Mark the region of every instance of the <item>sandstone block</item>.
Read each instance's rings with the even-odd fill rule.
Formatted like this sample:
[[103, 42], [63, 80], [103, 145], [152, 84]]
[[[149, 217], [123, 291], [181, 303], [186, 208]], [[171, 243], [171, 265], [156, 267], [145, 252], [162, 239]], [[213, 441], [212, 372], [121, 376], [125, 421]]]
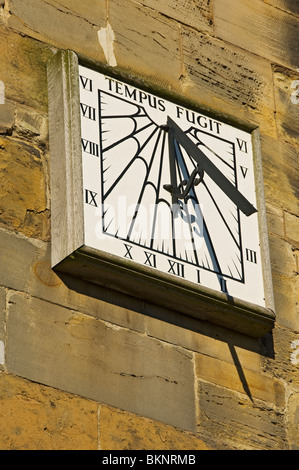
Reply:
[[196, 370], [197, 376], [200, 380], [204, 380], [226, 388], [231, 389], [246, 395], [252, 402], [256, 399], [274, 404], [279, 407], [284, 406], [285, 395], [285, 390], [279, 381], [252, 371], [243, 366], [236, 352], [234, 354], [234, 364], [206, 356], [200, 354], [196, 355]]
[[0, 134], [11, 134], [15, 123], [15, 106], [11, 103], [7, 102], [3, 104], [0, 104]]
[[291, 67], [298, 67], [299, 59], [299, 52], [297, 46], [297, 35], [298, 21], [296, 17], [288, 14], [278, 8], [274, 8], [266, 4], [265, 2], [246, 0], [237, 3], [233, 0], [214, 0], [215, 26], [216, 35], [224, 40], [236, 45], [259, 56], [264, 57], [271, 61]]
[[8, 288], [30, 294], [34, 296], [87, 314], [96, 318], [102, 319], [136, 331], [144, 332], [144, 316], [139, 314], [145, 314], [144, 302], [114, 292], [68, 276], [61, 278], [51, 269], [50, 249], [50, 243], [32, 239], [27, 239], [20, 235], [0, 229], [0, 245], [1, 259], [3, 268], [0, 272], [0, 284]]
[[291, 214], [287, 212], [284, 213], [285, 225], [286, 237], [291, 240], [297, 245], [299, 245], [299, 222], [298, 215]]
[[285, 233], [284, 222], [284, 217], [283, 210], [272, 205], [268, 202], [267, 205], [266, 209], [267, 213], [267, 222], [268, 230], [269, 232], [279, 236], [284, 237]]
[[217, 450], [287, 450], [287, 445], [284, 424], [284, 418], [283, 413], [277, 412], [272, 405], [269, 406], [264, 402], [257, 399], [251, 400], [249, 398], [234, 391], [208, 383], [200, 382], [198, 390], [199, 396], [200, 419], [198, 425], [198, 430], [199, 436], [203, 436], [208, 445], [212, 445], [215, 440], [218, 442]]
[[160, 86], [166, 89], [172, 88], [174, 90], [178, 88], [178, 82], [181, 72], [180, 43], [180, 31], [177, 23], [151, 9], [148, 9], [138, 2], [115, 0], [110, 3], [109, 16], [110, 24], [115, 36], [114, 50], [116, 62], [118, 67], [129, 72], [131, 71], [141, 78], [148, 79], [152, 85]]
[[100, 408], [99, 426], [100, 430], [100, 449], [103, 450], [167, 450], [211, 450], [205, 443], [194, 434], [182, 431], [173, 427], [160, 422], [141, 417], [131, 413], [102, 405]]
[[0, 372], [0, 450], [97, 450], [97, 404], [81, 398], [9, 375]]
[[156, 10], [156, 11], [185, 24], [188, 24], [193, 27], [205, 31], [212, 31], [213, 17], [213, 5], [211, 0], [202, 0], [199, 2], [195, 2], [192, 0], [183, 0], [179, 1], [175, 0], [165, 0], [162, 2], [158, 0], [141, 0], [139, 3]]
[[283, 327], [278, 324], [273, 333], [273, 340], [275, 353], [275, 357], [262, 357], [263, 367], [266, 374], [284, 381], [293, 387], [298, 388], [299, 384], [299, 370], [298, 353], [296, 352], [298, 348], [296, 345], [299, 338], [298, 332], [295, 333], [287, 327]]
[[299, 132], [299, 115], [298, 111], [299, 107], [298, 91], [299, 85], [299, 73], [279, 66], [273, 66], [274, 76], [276, 111], [276, 119], [278, 123], [279, 134], [281, 138], [291, 141], [295, 146], [297, 143]]
[[3, 342], [5, 335], [5, 331], [6, 311], [6, 290], [2, 287], [0, 287], [0, 340], [2, 340]]
[[[175, 316], [174, 312], [168, 312], [168, 317], [166, 313], [162, 320], [151, 318], [151, 314], [156, 311], [156, 307], [152, 307], [152, 312], [148, 305], [148, 311], [149, 315], [145, 318], [145, 330], [147, 334], [168, 342], [202, 354], [211, 357], [222, 360], [229, 363], [234, 364], [234, 354], [238, 355], [239, 359], [244, 367], [257, 373], [261, 371], [261, 367], [258, 342], [254, 339], [223, 330], [218, 330], [213, 325], [208, 334], [205, 327], [197, 321], [193, 322], [186, 318], [182, 319], [179, 326], [175, 320]], [[234, 351], [229, 344], [235, 340], [238, 344]]]
[[195, 428], [195, 414], [194, 381], [192, 354], [184, 350], [137, 333], [87, 316], [56, 305], [20, 294], [12, 294], [9, 299], [9, 308], [7, 324], [7, 370], [12, 373], [91, 399], [145, 416], [193, 432]]
[[273, 283], [274, 291], [275, 305], [277, 320], [278, 324], [292, 329], [295, 331], [299, 331], [298, 288], [296, 277], [291, 278], [280, 275], [273, 274]]
[[292, 245], [286, 241], [280, 238], [273, 236], [271, 236], [269, 240], [270, 250], [270, 254], [272, 269], [273, 273], [289, 277], [290, 278], [295, 275], [296, 269], [296, 261], [294, 253], [292, 249]]
[[8, 25], [14, 29], [45, 43], [50, 44], [62, 49], [70, 49], [96, 60], [104, 63], [104, 55], [98, 41], [97, 32], [101, 27], [105, 26], [106, 18], [106, 10], [104, 1], [96, 2], [89, 0], [83, 3], [66, 1], [60, 2], [59, 7], [55, 1], [25, 0], [10, 0], [10, 9], [11, 15], [7, 21]]
[[275, 135], [273, 90], [271, 86], [272, 78], [271, 65], [261, 58], [255, 57], [232, 45], [185, 27], [182, 27], [182, 49], [184, 64], [182, 83], [185, 95], [192, 100], [196, 97], [197, 104], [201, 104], [211, 111], [225, 113], [236, 121], [242, 120], [248, 123], [252, 122], [257, 123], [265, 133]]
[[266, 3], [280, 9], [290, 13], [292, 13], [296, 15], [299, 15], [299, 6], [298, 2], [291, 0], [264, 0], [265, 2]]
[[263, 169], [265, 196], [266, 202], [293, 214], [297, 214], [298, 210], [298, 171], [296, 167], [297, 157], [298, 152], [297, 147], [286, 141], [279, 139], [275, 139], [262, 135], [261, 142], [263, 161]]
[[290, 396], [288, 404], [288, 420], [287, 418], [288, 426], [288, 438], [291, 450], [299, 450], [299, 394], [295, 392]]
[[40, 151], [33, 147], [22, 142], [0, 137], [0, 151], [1, 155], [0, 168], [0, 224], [4, 227], [22, 232], [27, 236], [45, 238], [48, 232], [48, 221], [49, 213], [47, 209], [46, 192], [46, 183]]
[[[23, 35], [18, 34], [14, 31], [1, 27], [0, 30], [1, 55], [0, 70], [0, 79], [5, 83], [5, 97], [9, 102], [23, 104], [41, 112], [47, 112], [47, 105], [48, 101], [46, 64], [53, 55], [53, 51], [48, 46]], [[40, 9], [37, 7], [36, 12]]]

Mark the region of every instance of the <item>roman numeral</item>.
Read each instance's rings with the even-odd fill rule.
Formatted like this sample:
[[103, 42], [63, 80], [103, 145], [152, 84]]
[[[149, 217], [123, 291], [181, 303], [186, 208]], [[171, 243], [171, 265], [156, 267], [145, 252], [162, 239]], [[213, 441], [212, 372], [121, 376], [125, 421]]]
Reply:
[[221, 291], [224, 293], [228, 293], [227, 286], [227, 281], [225, 279], [221, 278], [219, 280]]
[[197, 270], [197, 281], [200, 285], [201, 281], [201, 274], [200, 270]]
[[180, 263], [174, 261], [168, 260], [168, 261], [170, 268], [168, 272], [169, 273], [179, 276], [183, 278], [184, 278], [184, 265]]
[[80, 80], [82, 84], [84, 89], [90, 92], [94, 91], [93, 90], [92, 84], [92, 80], [83, 76], [80, 76]]
[[255, 251], [248, 249], [246, 249], [246, 257], [247, 261], [252, 262], [252, 263], [257, 264], [257, 253]]
[[247, 174], [248, 168], [241, 166], [240, 166], [243, 177], [245, 178]]
[[151, 253], [145, 252], [146, 260], [144, 264], [149, 266], [152, 267], [156, 268], [156, 255]]
[[84, 117], [91, 120], [96, 121], [96, 109], [87, 105], [80, 103], [80, 105], [83, 116]]
[[245, 153], [248, 153], [247, 144], [247, 142], [243, 140], [237, 138], [238, 146], [239, 146], [239, 150]]
[[133, 258], [131, 254], [132, 246], [125, 244], [124, 245], [126, 249], [126, 252], [124, 256], [126, 258], [133, 260]]
[[97, 205], [96, 199], [97, 193], [86, 189], [85, 192], [85, 201], [86, 203], [95, 207], [99, 207]]
[[96, 144], [87, 140], [83, 139], [81, 139], [81, 142], [83, 150], [87, 153], [98, 157], [99, 155], [99, 148], [98, 144]]

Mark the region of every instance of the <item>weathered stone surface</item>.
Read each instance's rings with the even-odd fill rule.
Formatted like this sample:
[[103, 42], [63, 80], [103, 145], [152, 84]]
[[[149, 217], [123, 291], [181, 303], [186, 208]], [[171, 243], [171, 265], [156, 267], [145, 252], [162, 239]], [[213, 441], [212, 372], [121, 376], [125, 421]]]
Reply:
[[4, 288], [0, 287], [0, 370], [2, 370], [5, 363], [5, 344], [6, 324], [6, 291]]
[[294, 252], [290, 243], [282, 239], [277, 237], [271, 236], [269, 240], [270, 244], [270, 255], [272, 267], [274, 273], [290, 277], [294, 276], [296, 269], [296, 261], [295, 257]]
[[284, 237], [285, 233], [284, 215], [283, 210], [283, 209], [278, 207], [278, 208], [274, 206], [268, 202], [266, 207], [267, 211], [267, 222], [268, 232], [279, 236]]
[[97, 404], [51, 388], [29, 382], [0, 372], [0, 450], [97, 450]]
[[21, 235], [16, 234], [0, 229], [0, 245], [1, 259], [3, 268], [0, 272], [0, 284], [8, 288], [30, 294], [34, 296], [87, 314], [136, 331], [144, 332], [144, 316], [139, 313], [145, 313], [144, 303], [124, 295], [118, 294], [88, 283], [65, 276], [63, 280], [51, 269], [50, 256], [50, 244], [32, 239], [27, 239]]
[[11, 15], [7, 20], [8, 26], [48, 44], [64, 49], [70, 49], [96, 60], [104, 62], [104, 56], [103, 51], [98, 41], [97, 32], [101, 27], [105, 26], [106, 18], [106, 13], [105, 0], [101, 0], [84, 2], [74, 2], [66, 1], [57, 3], [53, 1], [35, 0], [10, 0], [9, 5]]
[[0, 224], [7, 228], [19, 231], [30, 237], [47, 238], [49, 231], [49, 211], [47, 210], [46, 189], [46, 178], [43, 168], [42, 156], [39, 150], [21, 141], [15, 141], [8, 138], [0, 137], [0, 152], [1, 156], [0, 165]]
[[182, 48], [184, 64], [184, 69], [181, 79], [185, 95], [193, 101], [195, 96], [197, 103], [205, 106], [211, 110], [226, 114], [236, 121], [243, 120], [248, 123], [258, 123], [264, 132], [275, 135], [273, 91], [271, 87], [272, 75], [271, 65], [263, 59], [246, 54], [240, 49], [232, 45], [185, 27], [182, 28]]
[[298, 31], [298, 23], [295, 17], [286, 13], [278, 8], [274, 8], [261, 1], [244, 0], [237, 3], [233, 0], [214, 0], [215, 28], [216, 35], [225, 40], [257, 55], [287, 66], [291, 66], [298, 67], [299, 59], [299, 53], [297, 45]]
[[2, 287], [0, 287], [0, 340], [2, 340], [3, 342], [5, 335], [5, 331], [6, 311], [6, 290]]
[[276, 411], [274, 407], [268, 405], [264, 402], [257, 399], [249, 400], [251, 399], [225, 388], [200, 381], [198, 390], [199, 396], [199, 400], [200, 418], [198, 424], [198, 430], [199, 436], [204, 436], [205, 441], [208, 445], [212, 445], [216, 441], [218, 450], [283, 450], [287, 449], [287, 443], [285, 434], [283, 413]]
[[166, 17], [159, 14], [153, 10], [146, 8], [138, 2], [115, 0], [110, 3], [109, 14], [110, 23], [115, 36], [114, 51], [117, 64], [120, 69], [124, 69], [129, 72], [135, 72], [136, 76], [149, 80], [151, 84], [167, 88], [178, 89], [179, 79], [181, 72], [180, 31], [177, 23]]
[[291, 277], [291, 278], [275, 274], [272, 275], [273, 283], [275, 305], [277, 320], [278, 324], [286, 327], [290, 328], [295, 331], [299, 331], [299, 313], [298, 290], [298, 282], [295, 276]]
[[287, 422], [288, 424], [288, 439], [291, 450], [299, 450], [299, 393], [295, 392], [289, 397], [288, 406]]
[[299, 15], [299, 5], [297, 1], [295, 0], [264, 0], [264, 2], [268, 4], [290, 13], [297, 15]]
[[11, 134], [15, 123], [15, 106], [11, 103], [7, 102], [4, 104], [0, 104], [0, 134]]
[[273, 67], [274, 74], [276, 117], [278, 125], [278, 130], [280, 137], [286, 140], [293, 141], [295, 146], [298, 139], [299, 131], [299, 97], [298, 93], [299, 83], [299, 73], [277, 65]]
[[299, 220], [298, 215], [291, 214], [287, 212], [284, 213], [285, 227], [286, 237], [297, 246], [299, 245]]
[[18, 106], [16, 110], [15, 125], [14, 134], [31, 141], [36, 139], [37, 143], [42, 143], [46, 146], [48, 146], [48, 122], [47, 118], [43, 115], [35, 112], [27, 108], [22, 107]]
[[4, 83], [6, 100], [19, 103], [34, 108], [36, 111], [47, 112], [48, 95], [47, 90], [46, 65], [53, 53], [49, 46], [33, 40], [1, 26], [0, 31], [1, 54], [0, 71], [0, 78]]
[[202, 0], [195, 2], [192, 0], [165, 0], [162, 2], [159, 0], [140, 0], [139, 3], [156, 10], [156, 11], [185, 24], [188, 24], [193, 27], [205, 31], [212, 31], [213, 17], [213, 0]]
[[7, 323], [7, 356], [6, 360], [7, 370], [11, 373], [98, 401], [130, 411], [190, 431], [195, 431], [195, 405], [192, 354], [184, 350], [117, 326], [103, 322], [65, 308], [33, 298], [28, 299], [26, 295], [12, 293], [9, 298], [9, 307]]
[[259, 342], [253, 338], [245, 337], [229, 331], [217, 330], [213, 325], [207, 336], [207, 329], [203, 327], [200, 323], [189, 318], [181, 319], [181, 326], [175, 322], [175, 314], [169, 311], [164, 313], [161, 319], [151, 318], [151, 316], [158, 307], [147, 305], [146, 312], [150, 313], [145, 319], [145, 330], [147, 334], [176, 345], [198, 352], [207, 356], [217, 358], [234, 365], [234, 357], [237, 355], [243, 366], [250, 370], [260, 373], [261, 369], [260, 356], [259, 357], [260, 347]]
[[297, 146], [285, 141], [273, 139], [262, 134], [261, 142], [263, 159], [263, 168], [264, 184], [266, 203], [270, 203], [275, 206], [293, 214], [297, 214], [298, 210], [298, 197], [299, 199], [298, 182], [299, 166]]
[[185, 432], [165, 424], [135, 415], [135, 414], [105, 406], [100, 406], [100, 416], [99, 420], [100, 436], [99, 446], [101, 450], [176, 450], [212, 450], [200, 439], [194, 434]]
[[238, 353], [234, 353], [235, 363], [233, 364], [207, 356], [196, 354], [196, 370], [197, 376], [200, 380], [204, 380], [238, 392], [247, 395], [250, 400], [262, 400], [269, 403], [272, 403], [276, 406], [281, 407], [284, 405], [285, 393], [284, 387], [276, 380], [261, 374], [252, 371], [244, 367], [237, 354]]
[[283, 380], [294, 387], [298, 388], [299, 384], [299, 360], [298, 362], [299, 355], [294, 353], [296, 348], [292, 347], [299, 339], [299, 334], [294, 332], [287, 328], [277, 325], [273, 333], [273, 340], [275, 353], [275, 357], [262, 357], [264, 372], [269, 376], [276, 377], [281, 380]]

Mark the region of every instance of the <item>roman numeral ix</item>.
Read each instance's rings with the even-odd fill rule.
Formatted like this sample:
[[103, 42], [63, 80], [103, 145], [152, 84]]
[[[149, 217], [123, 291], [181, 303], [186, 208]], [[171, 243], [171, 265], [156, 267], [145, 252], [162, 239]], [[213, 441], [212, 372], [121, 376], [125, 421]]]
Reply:
[[98, 207], [97, 204], [96, 199], [97, 193], [86, 189], [85, 192], [85, 200], [86, 204], [93, 205], [91, 206]]

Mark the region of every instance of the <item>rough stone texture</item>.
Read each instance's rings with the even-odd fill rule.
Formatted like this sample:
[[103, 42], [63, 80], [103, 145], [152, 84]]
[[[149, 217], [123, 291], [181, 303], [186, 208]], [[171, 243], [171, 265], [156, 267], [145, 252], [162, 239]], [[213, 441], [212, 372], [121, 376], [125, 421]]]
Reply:
[[101, 450], [172, 450], [176, 451], [181, 450], [212, 450], [201, 440], [194, 434], [183, 432], [173, 427], [120, 410], [105, 406], [101, 406], [99, 422], [100, 430], [100, 439], [99, 446]]
[[1, 105], [0, 122], [0, 134], [9, 134], [11, 133], [15, 123], [15, 107], [13, 104], [6, 102], [6, 103]]
[[212, 31], [213, 19], [213, 0], [200, 0], [195, 2], [192, 0], [165, 0], [162, 2], [159, 0], [140, 0], [139, 3], [145, 6], [149, 7], [166, 16], [174, 19], [180, 23], [189, 25], [197, 29], [205, 31]]
[[277, 411], [271, 406], [262, 401], [255, 399], [253, 400], [228, 389], [200, 381], [199, 384], [199, 396], [200, 416], [198, 424], [198, 431], [200, 436], [205, 436], [205, 442], [209, 445], [213, 445], [213, 441], [217, 440], [217, 446], [218, 450], [287, 450], [287, 445], [286, 434], [284, 428], [284, 420], [283, 413]]
[[184, 89], [184, 94], [192, 99], [198, 100], [209, 109], [234, 116], [234, 120], [251, 120], [259, 123], [263, 131], [270, 134], [274, 134], [273, 92], [271, 88], [272, 74], [271, 65], [261, 58], [255, 57], [232, 45], [185, 27], [182, 28], [182, 51], [184, 58], [184, 69], [181, 79]]
[[68, 394], [15, 377], [0, 372], [0, 450], [97, 450], [98, 437], [97, 432], [97, 404], [73, 395]]
[[0, 137], [0, 152], [1, 156], [0, 167], [0, 224], [4, 227], [22, 232], [29, 237], [46, 238], [49, 231], [48, 221], [49, 215], [47, 208], [45, 176], [43, 170], [42, 156], [39, 150], [23, 142]]
[[0, 288], [0, 370], [3, 370], [5, 363], [5, 346], [6, 326], [6, 291], [4, 288]]
[[299, 450], [299, 393], [295, 393], [290, 396], [288, 403], [288, 436], [290, 448], [292, 450]]
[[153, 10], [145, 8], [138, 2], [129, 2], [121, 0], [115, 0], [110, 3], [109, 12], [109, 19], [112, 29], [115, 33], [115, 43], [114, 47], [116, 60], [118, 67], [127, 71], [133, 71], [138, 69], [138, 75], [143, 76], [154, 85], [177, 89], [181, 72], [180, 29], [177, 23], [159, 14]]
[[97, 32], [101, 27], [105, 26], [106, 14], [105, 0], [94, 2], [91, 0], [83, 3], [78, 1], [65, 1], [61, 2], [38, 0], [9, 0], [9, 14], [6, 22], [8, 26], [36, 39], [45, 43], [64, 49], [72, 49], [79, 53], [99, 61], [103, 61], [104, 57], [103, 52], [99, 44], [97, 36]]
[[275, 62], [291, 67], [298, 67], [299, 59], [299, 52], [297, 47], [298, 27], [298, 20], [292, 15], [287, 14], [280, 9], [269, 6], [263, 2], [246, 0], [237, 3], [233, 0], [214, 0], [215, 24], [215, 28], [216, 34], [225, 40], [241, 47], [246, 50]]
[[10, 100], [33, 108], [37, 111], [43, 112], [47, 112], [47, 80], [46, 65], [53, 53], [50, 48], [39, 42], [23, 36], [2, 26], [0, 20], [0, 34], [1, 52], [0, 73], [1, 79], [5, 85], [5, 92], [6, 100]]
[[196, 355], [196, 372], [199, 379], [207, 381], [247, 395], [251, 401], [257, 399], [273, 404], [278, 407], [283, 407], [285, 400], [285, 392], [284, 388], [278, 381], [261, 374], [249, 370], [244, 367], [236, 352], [233, 357], [235, 358], [235, 364], [230, 364], [220, 360], [206, 356], [200, 355]]

